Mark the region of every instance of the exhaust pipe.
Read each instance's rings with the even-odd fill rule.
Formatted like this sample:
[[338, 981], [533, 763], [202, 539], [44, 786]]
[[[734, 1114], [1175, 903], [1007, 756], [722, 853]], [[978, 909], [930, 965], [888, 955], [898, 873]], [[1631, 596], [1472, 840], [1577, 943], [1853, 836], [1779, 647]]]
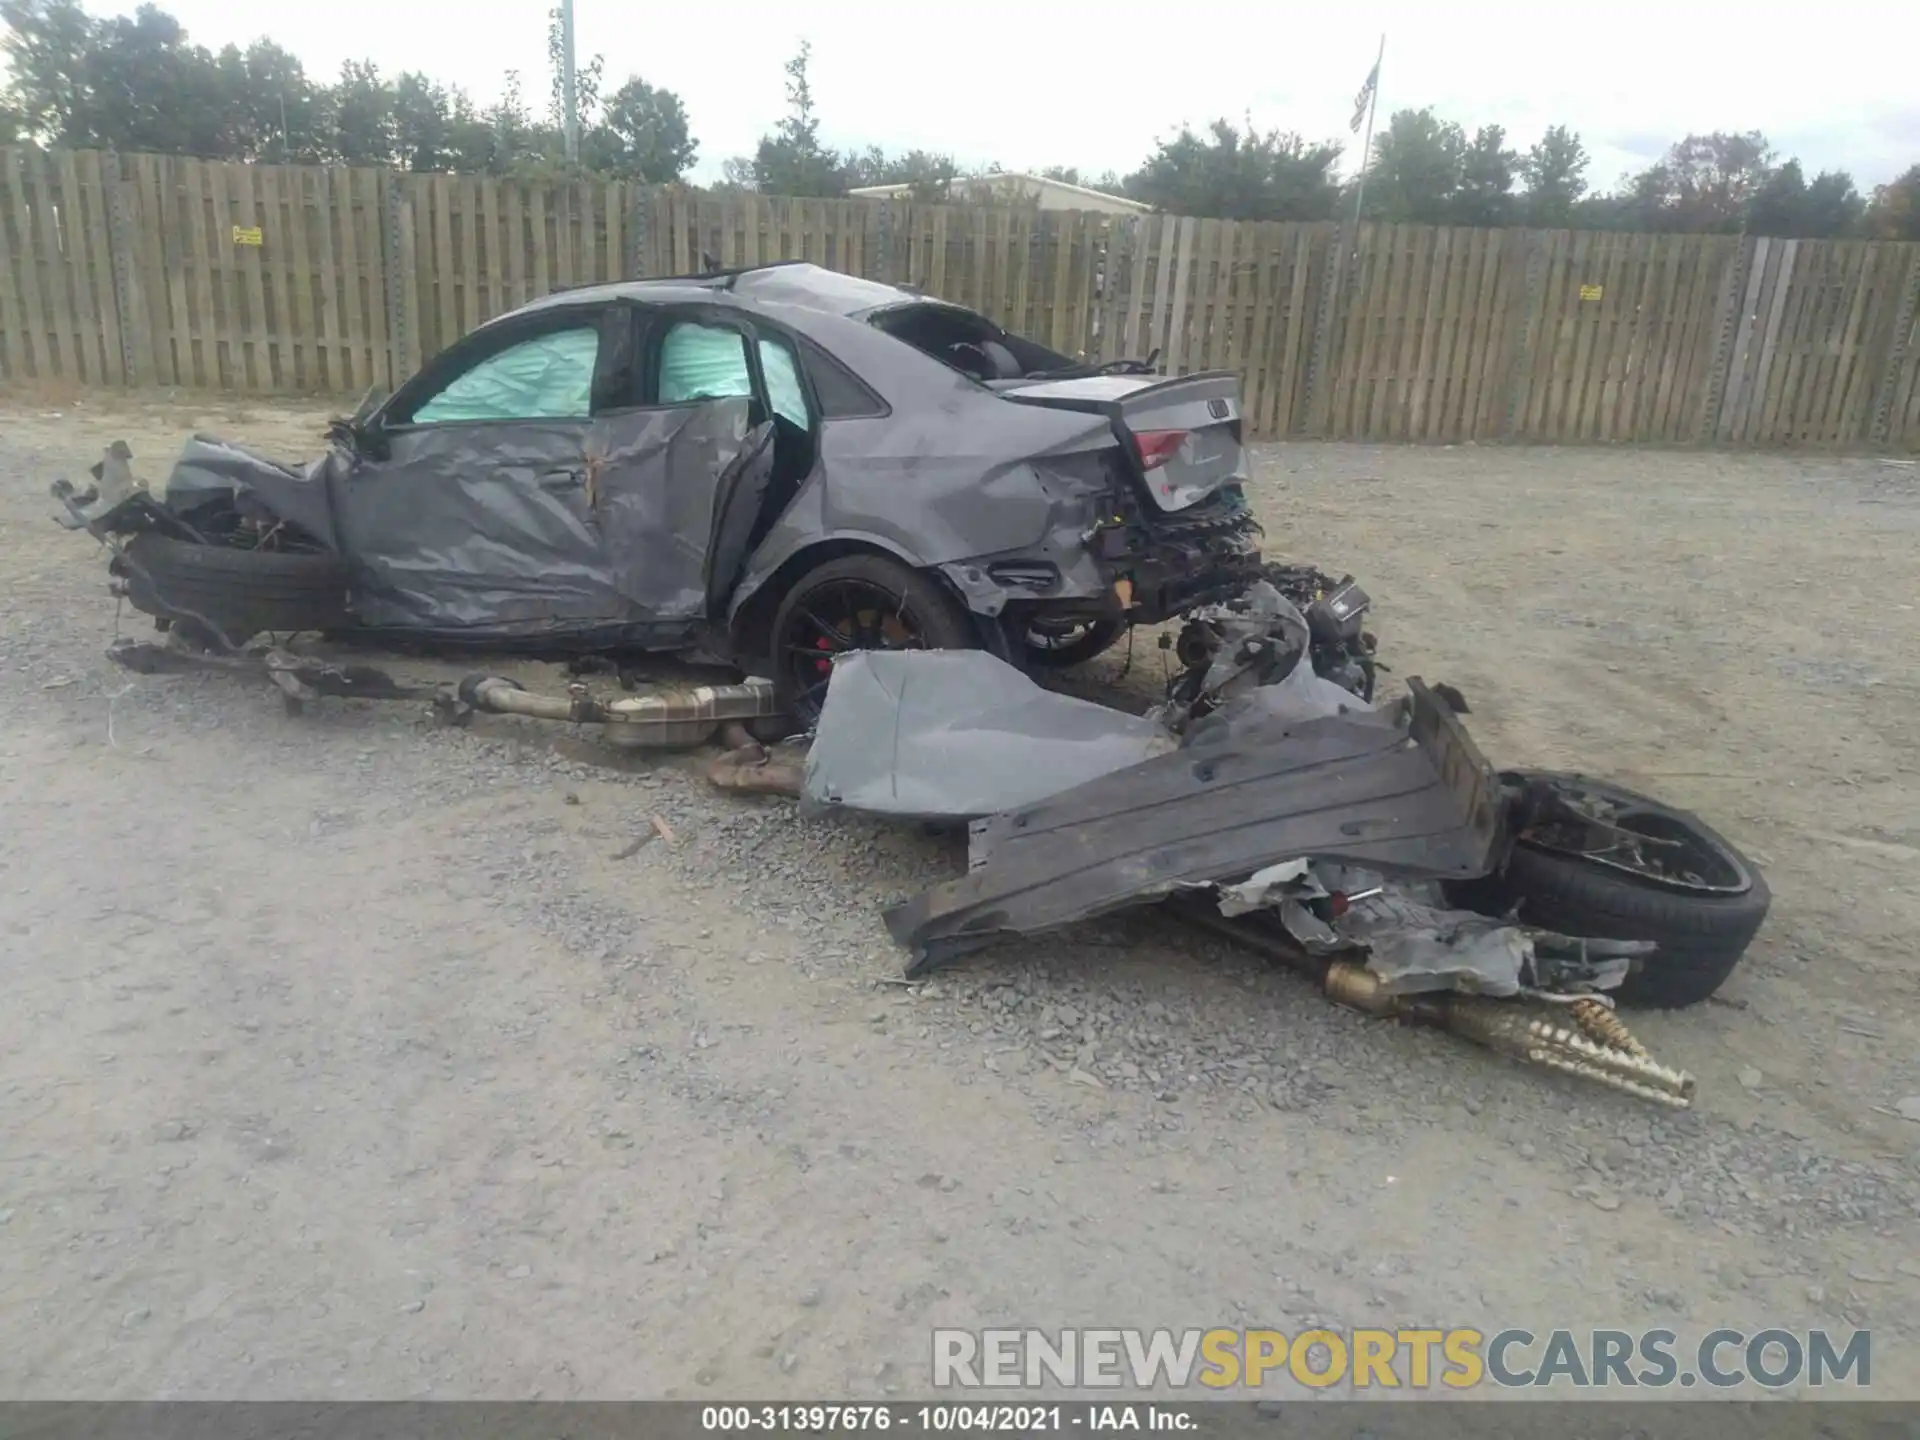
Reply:
[[476, 675], [461, 681], [456, 691], [459, 703], [474, 710], [574, 723], [601, 725], [608, 743], [634, 748], [691, 747], [705, 743], [723, 723], [778, 715], [772, 680], [752, 677], [742, 683], [671, 688], [609, 700], [597, 699], [582, 682], [570, 685], [565, 696], [537, 694], [504, 677]]

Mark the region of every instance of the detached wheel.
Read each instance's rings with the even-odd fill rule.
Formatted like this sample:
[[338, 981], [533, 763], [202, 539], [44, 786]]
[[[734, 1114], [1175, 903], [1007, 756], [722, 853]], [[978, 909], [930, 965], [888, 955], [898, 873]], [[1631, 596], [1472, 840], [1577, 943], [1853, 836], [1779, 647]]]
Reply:
[[149, 532], [132, 537], [113, 566], [126, 577], [129, 602], [139, 611], [175, 622], [189, 622], [235, 645], [265, 631], [316, 631], [345, 629], [350, 622], [345, 571], [338, 558], [330, 554], [256, 550], [183, 542]]
[[1516, 913], [1523, 922], [1571, 936], [1654, 942], [1657, 952], [1638, 961], [1616, 993], [1621, 1002], [1645, 1008], [1680, 1008], [1702, 1002], [1717, 991], [1737, 966], [1768, 914], [1771, 894], [1756, 865], [1695, 816], [1618, 786], [1580, 776], [1512, 771], [1506, 779], [1550, 783], [1572, 810], [1550, 812], [1517, 839], [1504, 872], [1457, 887], [1457, 901], [1488, 914]]
[[781, 709], [801, 729], [812, 729], [823, 707], [835, 656], [861, 650], [978, 649], [976, 632], [962, 606], [934, 581], [887, 557], [856, 555], [829, 562], [802, 576], [781, 600], [773, 624], [773, 663], [776, 697]]
[[1030, 624], [1024, 642], [1025, 659], [1032, 668], [1052, 670], [1071, 668], [1090, 661], [1111, 647], [1127, 630], [1125, 622], [1109, 619], [1087, 621], [1035, 621]]

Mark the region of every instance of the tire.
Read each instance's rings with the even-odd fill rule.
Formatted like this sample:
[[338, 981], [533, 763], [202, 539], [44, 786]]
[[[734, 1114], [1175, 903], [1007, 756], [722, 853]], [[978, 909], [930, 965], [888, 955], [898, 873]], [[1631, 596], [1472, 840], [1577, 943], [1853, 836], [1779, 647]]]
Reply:
[[339, 630], [350, 624], [345, 569], [334, 555], [254, 550], [181, 542], [148, 531], [130, 539], [116, 564], [126, 576], [129, 602], [139, 611], [167, 620], [197, 622], [236, 646], [260, 632]]
[[826, 687], [813, 678], [819, 667], [810, 667], [803, 677], [804, 651], [816, 643], [806, 638], [813, 630], [805, 616], [829, 597], [865, 589], [884, 604], [889, 619], [912, 631], [917, 643], [901, 646], [855, 644], [835, 649], [820, 647], [823, 660], [840, 650], [883, 648], [980, 649], [979, 634], [959, 601], [933, 580], [888, 557], [861, 553], [828, 562], [802, 575], [783, 596], [774, 616], [771, 644], [776, 698], [782, 712], [805, 730], [817, 722]]
[[1719, 990], [1738, 964], [1768, 914], [1771, 893], [1756, 865], [1694, 816], [1628, 790], [1581, 777], [1583, 786], [1662, 812], [1737, 862], [1749, 885], [1733, 894], [1684, 889], [1517, 840], [1503, 872], [1452, 888], [1457, 902], [1487, 914], [1517, 913], [1522, 922], [1570, 936], [1655, 942], [1659, 949], [1636, 964], [1615, 994], [1622, 1003], [1643, 1008], [1676, 1009], [1702, 1002]]
[[1029, 626], [1023, 650], [1025, 660], [1030, 669], [1061, 670], [1087, 663], [1111, 647], [1126, 631], [1127, 627], [1123, 621], [1107, 619], [1084, 622], [1084, 632], [1074, 638], [1051, 645], [1036, 643], [1037, 626]]

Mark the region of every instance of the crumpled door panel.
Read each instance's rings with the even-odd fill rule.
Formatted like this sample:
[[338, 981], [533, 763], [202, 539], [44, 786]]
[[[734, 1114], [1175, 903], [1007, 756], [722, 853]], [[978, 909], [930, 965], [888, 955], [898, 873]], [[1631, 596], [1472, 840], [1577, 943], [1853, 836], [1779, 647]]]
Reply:
[[707, 613], [714, 540], [729, 504], [755, 504], [766, 485], [768, 426], [748, 426], [748, 401], [728, 399], [697, 405], [623, 412], [593, 421], [423, 427], [394, 434], [390, 459], [358, 465], [340, 484], [337, 506], [344, 549], [354, 572], [354, 610], [371, 627], [516, 636], [556, 635], [591, 627], [697, 620]]
[[624, 619], [632, 607], [614, 585], [613, 566], [586, 494], [585, 426], [579, 422], [521, 422], [423, 427], [393, 433], [389, 458], [359, 462], [338, 484], [335, 509], [352, 578], [352, 605], [364, 624], [374, 627], [444, 632], [469, 630], [521, 635], [561, 632], [587, 623]]
[[611, 559], [614, 588], [650, 619], [702, 618], [709, 614], [711, 590], [729, 590], [744, 561], [747, 539], [772, 472], [772, 424], [749, 425], [749, 400], [733, 397], [706, 403], [621, 413], [595, 422], [589, 440], [593, 502]]

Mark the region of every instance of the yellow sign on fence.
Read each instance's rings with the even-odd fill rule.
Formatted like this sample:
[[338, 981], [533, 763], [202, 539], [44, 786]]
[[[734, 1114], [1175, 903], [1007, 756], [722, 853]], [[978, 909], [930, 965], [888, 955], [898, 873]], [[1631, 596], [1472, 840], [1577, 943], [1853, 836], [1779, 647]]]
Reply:
[[1596, 302], [1601, 300], [1603, 296], [1603, 286], [1595, 284], [1582, 284], [1579, 289], [1579, 299], [1583, 302], [1591, 301]]
[[237, 245], [258, 247], [263, 245], [263, 236], [261, 227], [243, 227], [236, 225], [232, 227], [232, 242]]

